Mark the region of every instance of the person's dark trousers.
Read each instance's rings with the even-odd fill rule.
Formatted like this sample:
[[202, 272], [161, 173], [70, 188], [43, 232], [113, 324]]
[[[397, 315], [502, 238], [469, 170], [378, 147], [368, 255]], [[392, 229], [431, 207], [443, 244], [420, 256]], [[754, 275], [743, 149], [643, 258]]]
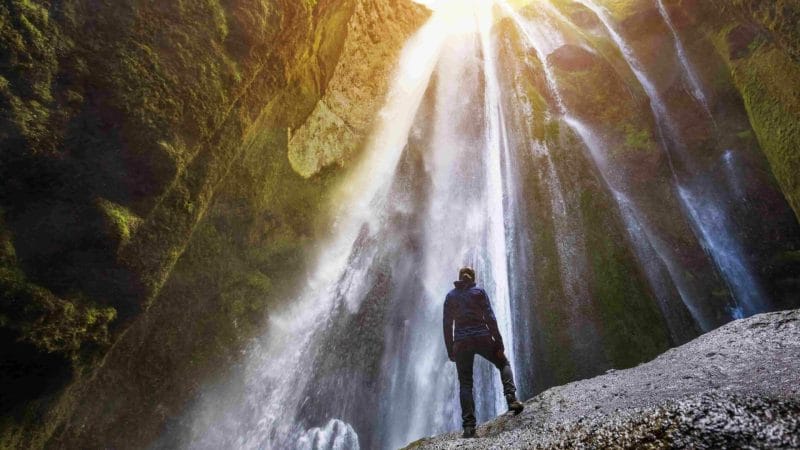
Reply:
[[500, 372], [504, 396], [515, 394], [516, 389], [510, 364], [505, 354], [495, 341], [489, 336], [478, 336], [456, 341], [453, 348], [460, 387], [459, 394], [462, 412], [462, 427], [475, 427], [476, 423], [473, 393], [473, 365], [475, 354], [479, 355], [491, 362]]

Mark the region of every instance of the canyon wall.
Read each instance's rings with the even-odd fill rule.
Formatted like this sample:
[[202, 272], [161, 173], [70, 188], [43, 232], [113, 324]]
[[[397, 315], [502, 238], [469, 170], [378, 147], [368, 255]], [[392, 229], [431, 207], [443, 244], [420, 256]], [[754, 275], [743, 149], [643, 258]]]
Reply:
[[[328, 198], [356, 160], [382, 103], [403, 42], [428, 18], [428, 11], [408, 0], [209, 0], [186, 2], [55, 0], [4, 0], [0, 5], [0, 357], [0, 448], [141, 448], [171, 430], [173, 419], [191, 406], [206, 385], [223, 381], [240, 361], [248, 340], [264, 331], [266, 313], [290, 300], [301, 283], [308, 259], [329, 227]], [[733, 162], [757, 175], [742, 182], [767, 187], [747, 198], [764, 214], [746, 219], [747, 239], [761, 242], [759, 276], [768, 282], [774, 309], [798, 304], [800, 256], [794, 232], [800, 212], [800, 8], [793, 1], [719, 0], [664, 0], [664, 5], [708, 95], [708, 107], [717, 119], [712, 129], [702, 108], [681, 103], [687, 89], [667, 26], [653, 0], [602, 1], [651, 74], [668, 108], [676, 112], [688, 150], [706, 169], [720, 163], [728, 148], [743, 148], [747, 158]], [[531, 194], [520, 210], [531, 224], [534, 274], [515, 290], [540, 289], [531, 341], [517, 346], [538, 356], [525, 390], [532, 393], [613, 367], [631, 367], [700, 334], [673, 286], [661, 301], [627, 243], [625, 218], [613, 212], [615, 202], [569, 127], [536, 114], [517, 128], [552, 147], [553, 162], [539, 155], [517, 167]], [[688, 222], [675, 219], [678, 202], [663, 203], [667, 162], [658, 149], [658, 127], [650, 117], [651, 103], [597, 19], [580, 1], [552, 0], [596, 51], [592, 52], [572, 41], [546, 58], [563, 87], [563, 102], [579, 117], [603, 130], [602, 140], [615, 144], [612, 159], [631, 180], [636, 204], [657, 218], [647, 225], [665, 237], [688, 280], [702, 286], [700, 307], [715, 327], [730, 319], [720, 314], [731, 298], [727, 287], [711, 267]], [[584, 275], [594, 305], [575, 312], [567, 303], [555, 212], [541, 171], [550, 165], [560, 174], [570, 195], [562, 201], [580, 220], [572, 225], [588, 255]], [[525, 67], [504, 98], [540, 111], [553, 106], [540, 60]], [[500, 49], [502, 59], [521, 60], [522, 39], [506, 21], [495, 28], [509, 32]], [[595, 327], [601, 352], [583, 341]], [[795, 215], [777, 212], [787, 200]], [[684, 326], [670, 326], [667, 315]]]
[[[119, 448], [141, 447], [154, 439], [166, 418], [178, 413], [199, 386], [235, 362], [244, 343], [260, 329], [270, 305], [284, 301], [319, 228], [325, 225], [326, 197], [342, 171], [354, 159], [380, 105], [399, 50], [407, 37], [423, 22], [428, 12], [413, 3], [375, 0], [145, 2], [11, 1], [0, 4], [2, 47], [0, 82], [0, 185], [0, 335], [2, 339], [2, 448], [113, 446]], [[340, 116], [349, 123], [347, 140], [319, 137], [332, 131], [319, 121]], [[293, 168], [290, 159], [299, 154], [313, 170]], [[317, 151], [313, 139], [324, 139], [325, 155]]]

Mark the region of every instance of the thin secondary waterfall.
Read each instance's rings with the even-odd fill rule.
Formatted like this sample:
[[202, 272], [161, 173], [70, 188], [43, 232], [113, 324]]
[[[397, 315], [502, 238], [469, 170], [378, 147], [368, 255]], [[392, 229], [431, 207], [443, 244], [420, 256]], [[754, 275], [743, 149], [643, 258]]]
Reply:
[[[603, 357], [597, 347], [599, 332], [587, 317], [587, 311], [591, 310], [589, 288], [585, 275], [588, 270], [587, 257], [585, 244], [576, 224], [581, 219], [568, 211], [564, 195], [564, 189], [555, 168], [551, 153], [546, 142], [541, 142], [531, 139], [532, 151], [534, 155], [544, 155], [546, 164], [544, 176], [550, 195], [552, 208], [563, 291], [570, 306], [570, 322], [567, 326], [573, 339], [574, 350], [590, 366], [601, 366]], [[552, 68], [547, 58], [552, 52], [564, 43], [563, 37], [556, 30], [532, 25], [521, 17], [509, 3], [501, 1], [497, 4], [503, 14], [511, 19], [533, 50], [542, 67], [548, 90], [555, 100], [555, 114], [569, 117], [568, 110], [563, 100]], [[551, 7], [545, 10], [560, 20], [564, 18]]]
[[665, 23], [670, 30], [675, 45], [675, 49], [687, 80], [692, 88], [692, 94], [702, 105], [708, 115], [711, 116], [710, 108], [701, 82], [696, 72], [687, 55], [682, 39], [680, 38], [670, 15], [662, 0], [656, 0], [659, 11]]
[[[743, 310], [748, 315], [767, 310], [768, 300], [746, 259], [737, 237], [739, 232], [731, 221], [725, 204], [728, 199], [714, 187], [696, 177], [688, 180], [676, 172], [676, 168], [673, 161], [672, 169], [680, 193], [680, 197], [698, 235], [731, 289], [734, 298], [737, 304], [731, 307], [729, 312], [732, 318], [741, 317]], [[660, 93], [643, 68], [631, 47], [620, 34], [607, 10], [592, 0], [577, 0], [597, 15], [650, 99], [652, 110], [659, 126], [666, 134], [662, 140], [670, 161], [674, 160], [674, 149], [678, 149], [677, 158], [688, 171], [696, 171], [694, 160], [686, 154], [681, 134], [670, 114]]]
[[[472, 266], [491, 300], [518, 385], [531, 395], [559, 382], [600, 373], [616, 364], [614, 327], [620, 327], [626, 346], [637, 329], [639, 317], [652, 319], [642, 328], [663, 328], [665, 338], [654, 337], [652, 347], [662, 352], [670, 343], [684, 342], [728, 318], [754, 314], [767, 308], [731, 212], [723, 206], [718, 191], [699, 181], [703, 174], [691, 151], [682, 144], [681, 128], [655, 83], [606, 10], [594, 0], [575, 0], [596, 14], [647, 96], [664, 155], [663, 170], [647, 180], [657, 187], [645, 186], [615, 155], [615, 145], [601, 125], [573, 103], [569, 86], [552, 57], [561, 49], [579, 48], [600, 61], [603, 57], [585, 33], [556, 6], [540, 1], [525, 11], [504, 0], [429, 0], [433, 15], [404, 46], [391, 80], [389, 93], [360, 159], [336, 194], [335, 223], [297, 297], [269, 315], [266, 332], [250, 346], [235, 380], [205, 391], [191, 412], [187, 448], [283, 449], [398, 448], [423, 436], [456, 430], [460, 425], [457, 375], [442, 342], [442, 305], [460, 266]], [[475, 365], [475, 398], [479, 423], [506, 410], [496, 369], [481, 360]], [[707, 107], [708, 98], [661, 0], [655, 1], [671, 31], [681, 64], [696, 99]], [[724, 312], [730, 294], [713, 292], [722, 281], [701, 279], [715, 263], [739, 304]], [[616, 303], [616, 292], [639, 294], [644, 305], [631, 315]], [[543, 376], [546, 382], [534, 385], [543, 370], [559, 371], [573, 362], [585, 366], [565, 375]], [[725, 172], [728, 182], [742, 176], [730, 160]], [[601, 278], [608, 264], [618, 264], [626, 271]], [[681, 208], [653, 214], [661, 202]], [[639, 360], [622, 360], [633, 365], [655, 351], [647, 348]], [[600, 204], [609, 211], [586, 211]], [[609, 219], [589, 223], [594, 215]], [[612, 290], [631, 283], [632, 290]]]
[[[696, 306], [696, 296], [692, 294], [684, 274], [675, 262], [676, 258], [654, 233], [644, 225], [642, 214], [622, 192], [628, 188], [624, 180], [614, 177], [613, 171], [604, 155], [604, 150], [601, 140], [597, 138], [587, 125], [571, 115], [564, 102], [554, 74], [547, 57], [564, 42], [557, 30], [547, 28], [542, 24], [534, 24], [524, 19], [506, 3], [502, 3], [503, 10], [513, 20], [528, 44], [532, 47], [541, 63], [551, 93], [555, 99], [558, 113], [564, 114], [564, 122], [580, 137], [609, 188], [615, 192], [615, 198], [624, 218], [628, 221], [629, 228], [637, 255], [643, 257], [654, 249], [662, 264], [654, 263], [653, 259], [642, 260], [643, 266], [655, 289], [659, 289], [662, 268], [665, 268], [671, 278], [671, 282], [677, 287], [681, 299], [692, 314], [695, 321], [704, 329], [711, 329], [710, 324]], [[564, 248], [561, 260], [575, 268], [574, 258], [569, 258]], [[671, 332], [676, 335], [682, 335], [677, 324], [670, 323]], [[557, 194], [552, 197], [556, 202], [557, 212], [563, 205], [557, 203], [561, 195]], [[570, 268], [565, 268], [564, 273], [568, 275], [575, 272]], [[559, 249], [563, 248], [565, 241], [561, 236]], [[556, 180], [554, 171], [550, 180]], [[564, 20], [563, 16], [557, 15], [558, 20]], [[549, 159], [549, 150], [545, 148]]]

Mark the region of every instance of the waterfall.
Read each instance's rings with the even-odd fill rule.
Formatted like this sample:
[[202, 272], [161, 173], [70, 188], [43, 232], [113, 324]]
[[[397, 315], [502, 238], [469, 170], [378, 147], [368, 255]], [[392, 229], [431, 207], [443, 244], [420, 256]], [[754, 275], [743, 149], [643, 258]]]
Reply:
[[708, 115], [713, 118], [702, 84], [693, 66], [690, 62], [683, 43], [671, 18], [662, 0], [656, 0], [659, 11], [665, 23], [668, 27], [671, 33], [674, 43], [675, 49], [687, 80], [691, 86], [692, 94], [698, 102], [700, 102]]
[[[441, 315], [444, 297], [462, 265], [473, 266], [493, 305], [510, 360], [515, 368], [512, 311], [509, 286], [508, 251], [514, 230], [506, 218], [510, 202], [509, 158], [506, 126], [501, 106], [492, 30], [492, 3], [475, 0], [440, 8], [405, 46], [387, 101], [361, 163], [345, 183], [336, 201], [343, 205], [330, 242], [324, 245], [306, 289], [288, 311], [270, 316], [268, 332], [247, 352], [252, 355], [244, 372], [244, 390], [236, 395], [239, 403], [220, 408], [220, 398], [209, 399], [209, 405], [195, 414], [192, 447], [281, 448], [307, 444], [315, 439], [333, 442], [352, 440], [353, 428], [346, 418], [334, 417], [335, 422], [305, 425], [300, 417], [309, 406], [309, 396], [342, 396], [317, 385], [331, 380], [312, 380], [307, 367], [334, 365], [327, 343], [342, 339], [334, 319], [345, 321], [360, 310], [376, 281], [375, 264], [387, 257], [408, 260], [392, 238], [395, 217], [421, 214], [422, 231], [418, 250], [420, 267], [410, 269], [403, 283], [420, 283], [419, 298], [404, 298], [383, 307], [389, 319], [404, 326], [387, 328], [384, 339], [392, 345], [385, 351], [379, 377], [385, 403], [365, 406], [385, 424], [380, 435], [358, 437], [382, 448], [396, 448], [416, 438], [458, 426], [455, 369], [447, 360], [442, 341]], [[410, 137], [422, 129], [429, 129], [419, 140], [424, 149], [424, 172], [409, 175], [418, 183], [430, 179], [425, 211], [408, 211], [418, 205], [404, 205], [397, 186]], [[496, 370], [485, 362], [476, 364], [476, 403], [479, 419], [484, 420], [504, 411], [505, 403]], [[423, 97], [435, 72], [436, 80], [434, 117], [431, 124], [418, 123]], [[477, 123], [484, 123], [474, 135], [467, 131]], [[338, 408], [344, 414], [357, 410], [354, 406]]]
[[380, 252], [391, 252], [392, 241], [386, 239], [392, 206], [391, 189], [393, 179], [444, 41], [441, 30], [447, 27], [448, 18], [435, 15], [409, 41], [401, 55], [385, 105], [380, 114], [377, 127], [368, 144], [365, 156], [338, 195], [337, 203], [343, 205], [337, 217], [331, 241], [324, 244], [304, 290], [287, 310], [270, 316], [267, 333], [247, 351], [251, 356], [244, 371], [245, 385], [235, 394], [210, 398], [194, 414], [190, 446], [194, 448], [288, 448], [308, 434], [298, 422], [298, 414], [306, 398], [309, 380], [308, 368], [318, 358], [325, 358], [319, 352], [337, 311], [355, 312], [372, 282], [370, 268]]
[[[545, 169], [544, 178], [550, 195], [555, 225], [556, 243], [559, 259], [563, 292], [570, 306], [570, 322], [567, 326], [573, 339], [574, 350], [588, 366], [600, 366], [604, 364], [602, 354], [597, 345], [599, 341], [599, 332], [596, 327], [586, 316], [586, 311], [591, 310], [589, 288], [585, 275], [588, 271], [587, 256], [583, 238], [578, 231], [581, 227], [574, 225], [581, 219], [568, 211], [561, 182], [555, 168], [551, 153], [546, 142], [541, 142], [531, 139], [531, 150], [534, 155], [543, 155], [545, 160]], [[563, 44], [563, 38], [558, 31], [526, 22], [506, 1], [499, 1], [498, 5], [504, 15], [510, 18], [522, 34], [527, 44], [532, 48], [541, 64], [549, 92], [555, 100], [555, 113], [564, 115], [569, 119], [569, 112], [563, 100], [552, 68], [547, 58], [553, 51]], [[545, 10], [562, 21], [563, 16], [554, 12], [554, 8], [550, 7]], [[574, 123], [566, 120], [568, 124]]]
[[[307, 448], [398, 448], [424, 436], [459, 429], [460, 423], [455, 366], [448, 361], [442, 338], [442, 304], [461, 266], [475, 267], [479, 283], [489, 295], [517, 381], [530, 394], [550, 386], [534, 386], [532, 374], [542, 360], [543, 344], [570, 355], [588, 368], [574, 373], [589, 376], [611, 367], [607, 328], [631, 318], [623, 311], [613, 311], [614, 317], [599, 318], [591, 250], [580, 199], [572, 192], [581, 177], [591, 178], [592, 195], [608, 197], [608, 232], [616, 232], [637, 269], [618, 284], [643, 282], [674, 344], [720, 324], [715, 314], [737, 318], [769, 308], [737, 228], [738, 223], [718, 190], [702, 180], [702, 168], [683, 144], [680, 128], [658, 88], [605, 9], [593, 0], [575, 0], [596, 14], [648, 98], [665, 156], [664, 190], [647, 194], [681, 207], [654, 218], [628, 172], [621, 168], [602, 129], [571, 106], [562, 78], [550, 58], [561, 47], [574, 43], [600, 59], [585, 35], [555, 6], [538, 1], [539, 9], [525, 13], [504, 0], [427, 0], [433, 15], [405, 44], [390, 82], [390, 89], [361, 155], [335, 194], [334, 224], [296, 296], [270, 312], [265, 332], [248, 347], [243, 362], [229, 381], [205, 390], [189, 414], [186, 447], [214, 449]], [[697, 266], [716, 265], [737, 303], [727, 311], [707, 301], [715, 281], [698, 279], [684, 260], [669, 227], [657, 225], [666, 216], [704, 259]], [[479, 423], [503, 413], [506, 409], [496, 368], [478, 357], [475, 368], [475, 401]], [[527, 129], [536, 114], [579, 143], [570, 163], [556, 151], [560, 145]], [[706, 96], [662, 1], [656, 3], [671, 31], [684, 73], [696, 99], [707, 107]], [[552, 256], [535, 255], [529, 237], [542, 232], [531, 225], [537, 206], [550, 212]], [[537, 75], [544, 105], [520, 101], [517, 80], [530, 73]], [[533, 261], [542, 261], [559, 272], [555, 287], [535, 284], [540, 269]], [[511, 38], [498, 23], [507, 20], [525, 51], [510, 56], [502, 53]], [[531, 328], [548, 320], [567, 336], [564, 343]], [[526, 183], [523, 163], [536, 174], [536, 188]], [[727, 181], [740, 175], [728, 164]], [[555, 296], [559, 305], [543, 305]]]
[[[564, 121], [583, 142], [592, 159], [610, 190], [614, 192], [622, 215], [628, 223], [636, 253], [640, 258], [655, 249], [660, 264], [648, 258], [642, 260], [642, 265], [655, 290], [663, 294], [661, 282], [655, 282], [663, 276], [660, 272], [665, 268], [678, 291], [681, 299], [690, 312], [695, 321], [704, 329], [710, 329], [711, 325], [696, 305], [696, 297], [670, 250], [653, 231], [644, 225], [642, 214], [622, 192], [628, 189], [625, 181], [614, 177], [613, 170], [606, 159], [602, 142], [589, 127], [571, 114], [564, 102], [554, 74], [547, 57], [564, 42], [557, 30], [545, 28], [544, 24], [535, 24], [525, 20], [506, 3], [502, 3], [504, 12], [513, 20], [528, 44], [532, 47], [541, 63], [550, 90], [556, 101], [558, 111], [564, 115]], [[673, 334], [682, 336], [681, 327], [670, 322], [670, 329]], [[576, 264], [562, 255], [563, 260], [572, 267]], [[560, 236], [561, 249], [566, 241]], [[564, 272], [568, 275], [574, 271], [565, 268]], [[557, 194], [552, 197], [557, 202], [561, 195]], [[564, 20], [564, 16], [558, 16], [559, 20]], [[559, 226], [560, 231], [565, 226]]]
[[[451, 5], [454, 9], [444, 11], [458, 18], [453, 28], [447, 31], [449, 38], [437, 69], [435, 100], [430, 142], [426, 144], [425, 168], [431, 179], [428, 207], [424, 219], [422, 282], [424, 287], [425, 305], [411, 315], [408, 325], [415, 333], [395, 345], [398, 349], [384, 375], [393, 381], [386, 397], [399, 402], [389, 407], [384, 448], [395, 448], [446, 426], [457, 428], [457, 408], [454, 395], [457, 391], [454, 368], [448, 364], [442, 345], [441, 317], [444, 294], [451, 288], [459, 266], [468, 265], [476, 268], [479, 282], [489, 294], [506, 346], [506, 351], [515, 369], [512, 315], [507, 252], [512, 224], [506, 221], [508, 204], [508, 145], [495, 66], [495, 54], [490, 34], [492, 14], [488, 2], [469, 1]], [[503, 411], [505, 404], [495, 369], [487, 364], [478, 364], [475, 387], [478, 416], [485, 419]], [[404, 372], [400, 366], [414, 366], [401, 382], [395, 379]], [[468, 131], [476, 123], [484, 123], [484, 128], [474, 135]]]
[[730, 287], [736, 304], [730, 307], [731, 317], [740, 317], [743, 310], [749, 315], [767, 310], [769, 301], [754, 272], [753, 268], [749, 266], [737, 237], [740, 233], [732, 222], [726, 209], [727, 197], [696, 174], [690, 180], [678, 173], [674, 163], [673, 152], [677, 149], [677, 155], [681, 164], [691, 172], [699, 171], [694, 161], [685, 151], [681, 135], [661, 95], [655, 85], [650, 79], [631, 47], [620, 34], [606, 9], [591, 0], [577, 0], [597, 15], [611, 38], [620, 50], [625, 60], [650, 99], [651, 106], [658, 125], [664, 134], [662, 144], [671, 162], [671, 167], [683, 205], [701, 241]]

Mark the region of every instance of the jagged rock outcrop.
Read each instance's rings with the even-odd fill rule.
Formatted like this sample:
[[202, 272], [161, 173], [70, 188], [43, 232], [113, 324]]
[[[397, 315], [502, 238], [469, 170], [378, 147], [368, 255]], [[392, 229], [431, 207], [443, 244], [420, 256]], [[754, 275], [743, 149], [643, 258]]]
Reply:
[[294, 170], [306, 179], [333, 164], [343, 166], [350, 161], [369, 130], [380, 108], [394, 66], [387, 61], [394, 61], [407, 36], [418, 26], [416, 19], [419, 6], [403, 3], [392, 5], [379, 1], [363, 1], [357, 3], [350, 22], [342, 53], [325, 92], [304, 124], [298, 130], [291, 130], [288, 156]]
[[795, 448], [800, 446], [800, 391], [797, 375], [800, 371], [800, 310], [759, 315], [731, 323], [680, 347], [672, 349], [652, 361], [628, 370], [610, 371], [605, 375], [550, 389], [527, 402], [525, 411], [519, 416], [504, 415], [479, 427], [476, 440], [465, 440], [453, 434], [419, 440], [406, 449], [582, 448]]

